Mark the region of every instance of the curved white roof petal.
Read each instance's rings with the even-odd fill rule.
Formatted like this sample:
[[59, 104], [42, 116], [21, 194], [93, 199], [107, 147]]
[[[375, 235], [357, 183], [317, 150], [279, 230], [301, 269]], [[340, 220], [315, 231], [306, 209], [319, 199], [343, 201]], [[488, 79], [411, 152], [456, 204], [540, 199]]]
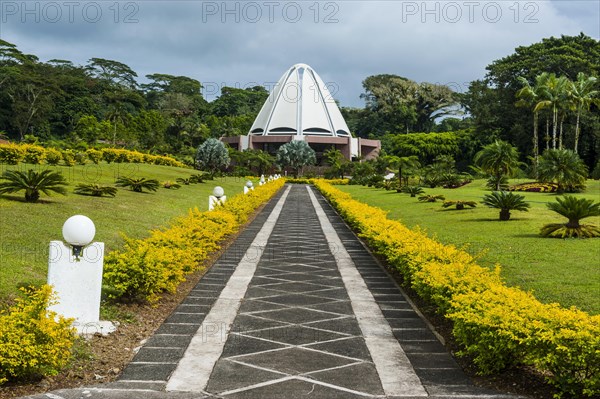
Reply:
[[283, 135], [306, 136], [350, 137], [350, 131], [333, 97], [325, 84], [316, 72], [309, 66], [305, 64], [295, 64], [280, 79], [271, 92], [254, 122], [248, 134], [252, 135], [279, 136]]

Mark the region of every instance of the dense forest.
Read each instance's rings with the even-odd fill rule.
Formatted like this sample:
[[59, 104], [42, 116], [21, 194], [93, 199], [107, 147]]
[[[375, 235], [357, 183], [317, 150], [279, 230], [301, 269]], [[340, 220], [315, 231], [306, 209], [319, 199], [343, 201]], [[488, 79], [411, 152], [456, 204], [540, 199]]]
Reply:
[[[598, 99], [600, 66], [600, 42], [583, 34], [576, 36], [551, 37], [529, 46], [519, 47], [511, 54], [490, 64], [484, 77], [472, 82], [465, 93], [457, 93], [447, 86], [423, 82], [419, 83], [398, 75], [382, 74], [365, 78], [361, 97], [365, 102], [364, 108], [341, 108], [351, 130], [357, 136], [381, 139], [387, 154], [399, 156], [421, 155], [428, 142], [438, 149], [426, 154], [429, 159], [441, 154], [456, 156], [458, 164], [466, 167], [476, 149], [497, 139], [505, 140], [518, 147], [523, 161], [547, 148], [560, 147], [576, 150], [591, 170], [598, 161], [600, 152], [600, 115]], [[202, 95], [202, 82], [188, 77], [157, 73], [146, 76], [145, 83], [140, 83], [136, 72], [121, 62], [99, 58], [91, 58], [86, 65], [74, 65], [71, 61], [55, 59], [44, 62], [34, 55], [24, 54], [13, 44], [0, 39], [0, 138], [16, 141], [41, 142], [58, 147], [104, 145], [143, 150], [158, 154], [172, 154], [180, 157], [193, 156], [196, 148], [208, 138], [246, 134], [269, 92], [263, 87], [241, 88], [223, 87], [218, 98], [209, 103]], [[452, 142], [450, 154], [443, 154], [445, 142]]]

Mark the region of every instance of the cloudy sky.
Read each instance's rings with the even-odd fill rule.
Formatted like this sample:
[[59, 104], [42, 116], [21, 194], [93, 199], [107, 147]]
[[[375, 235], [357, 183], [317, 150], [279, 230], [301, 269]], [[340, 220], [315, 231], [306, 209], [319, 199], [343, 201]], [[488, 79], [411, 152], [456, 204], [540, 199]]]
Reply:
[[469, 81], [483, 77], [486, 64], [512, 53], [515, 47], [540, 41], [543, 37], [584, 34], [600, 39], [600, 0], [568, 1], [399, 1], [371, 1], [361, 0], [339, 1], [238, 1], [160, 0], [126, 1], [103, 0], [79, 2], [74, 0], [14, 1], [0, 0], [0, 38], [15, 44], [24, 52], [38, 55], [43, 60], [66, 59], [82, 65], [93, 57], [117, 60], [131, 66], [143, 81], [146, 74], [161, 73], [189, 76], [202, 81], [207, 99], [213, 99], [222, 86], [248, 87], [258, 84], [271, 87], [291, 65], [302, 62], [311, 65], [328, 85], [334, 96], [345, 106], [361, 106], [362, 79], [370, 75], [384, 73], [397, 74], [418, 81], [448, 84], [456, 90], [464, 90]]

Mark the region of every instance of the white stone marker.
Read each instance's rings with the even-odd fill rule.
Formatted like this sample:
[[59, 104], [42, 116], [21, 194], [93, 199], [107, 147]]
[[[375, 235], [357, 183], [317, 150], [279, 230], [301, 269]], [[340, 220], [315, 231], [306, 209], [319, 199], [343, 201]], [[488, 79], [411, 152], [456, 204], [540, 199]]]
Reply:
[[224, 204], [226, 200], [226, 196], [224, 194], [224, 190], [221, 186], [216, 186], [213, 190], [213, 194], [209, 196], [209, 203], [208, 207], [209, 211], [213, 211], [216, 206]]

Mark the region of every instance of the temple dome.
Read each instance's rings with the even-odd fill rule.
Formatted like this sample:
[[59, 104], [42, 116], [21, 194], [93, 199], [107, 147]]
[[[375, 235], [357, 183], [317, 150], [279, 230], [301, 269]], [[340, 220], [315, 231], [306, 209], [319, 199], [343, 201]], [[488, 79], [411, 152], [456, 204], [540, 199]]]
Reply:
[[349, 129], [337, 105], [325, 84], [316, 72], [309, 66], [305, 64], [295, 64], [278, 81], [261, 109], [248, 134], [256, 136], [295, 136], [299, 139], [304, 136], [351, 137]]

